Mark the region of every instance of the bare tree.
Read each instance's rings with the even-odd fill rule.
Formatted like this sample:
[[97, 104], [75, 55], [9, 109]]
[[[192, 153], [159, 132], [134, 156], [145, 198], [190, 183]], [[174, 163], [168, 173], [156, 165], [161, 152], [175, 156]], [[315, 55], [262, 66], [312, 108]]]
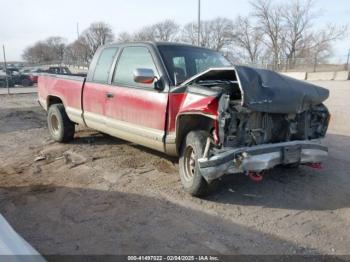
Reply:
[[[287, 58], [290, 66], [294, 66], [298, 57], [312, 57], [310, 61], [316, 65], [330, 54], [333, 42], [342, 38], [346, 33], [348, 28], [331, 25], [317, 31], [313, 29], [312, 22], [315, 17], [313, 9], [313, 0], [293, 0], [288, 4], [276, 4], [275, 0], [257, 0], [251, 3], [253, 10], [253, 18], [239, 17], [234, 21], [226, 18], [218, 18], [201, 22], [201, 37], [200, 46], [210, 48], [223, 53], [226, 57], [236, 61], [241, 58], [245, 60], [240, 62], [256, 63], [261, 58], [267, 63], [272, 60], [272, 69], [278, 69], [282, 59]], [[99, 46], [112, 42], [114, 37], [111, 27], [103, 22], [92, 23], [82, 34], [79, 39], [66, 46], [63, 37], [51, 37], [43, 41], [38, 42], [24, 50], [23, 57], [26, 61], [33, 63], [59, 62], [63, 60], [70, 63], [81, 64], [88, 64]], [[182, 41], [193, 45], [197, 45], [198, 27], [197, 23], [189, 23], [181, 27], [172, 20], [165, 20], [152, 25], [145, 26], [135, 33], [123, 32], [118, 35], [117, 42], [145, 41]]]
[[124, 43], [131, 42], [135, 39], [134, 38], [130, 33], [126, 32], [124, 32], [120, 33], [117, 37], [117, 42], [120, 43]]
[[265, 35], [265, 43], [272, 54], [273, 64], [273, 69], [280, 69], [279, 65], [281, 58], [285, 58], [289, 67], [295, 66], [297, 57], [306, 56], [314, 57], [315, 66], [320, 58], [325, 58], [327, 53], [331, 50], [331, 45], [334, 41], [342, 38], [347, 30], [347, 27], [339, 27], [332, 25], [317, 31], [313, 31], [312, 22], [316, 18], [316, 14], [313, 9], [314, 0], [293, 0], [288, 4], [276, 4], [270, 0], [259, 0], [251, 3], [254, 9], [254, 15], [257, 19], [258, 24], [262, 29]]
[[98, 47], [114, 41], [114, 35], [112, 30], [110, 26], [107, 24], [103, 22], [96, 22], [91, 24], [89, 28], [84, 31], [81, 36], [81, 43], [86, 44], [89, 50], [89, 59], [91, 60]]
[[157, 23], [152, 26], [152, 28], [154, 31], [154, 38], [158, 41], [162, 41], [166, 42], [175, 41], [177, 38], [177, 36], [180, 26], [172, 20], [165, 20], [165, 21]]
[[[232, 43], [233, 39], [233, 23], [230, 19], [224, 18], [217, 18], [215, 19], [201, 22], [201, 39], [200, 46], [213, 49], [217, 51], [220, 51], [227, 47]], [[182, 41], [192, 44], [197, 44], [198, 26], [194, 23], [189, 23], [184, 26], [182, 31], [181, 38]]]
[[317, 31], [311, 34], [309, 38], [308, 48], [307, 50], [310, 56], [314, 57], [314, 71], [316, 71], [316, 67], [319, 62], [323, 59], [327, 58], [331, 54], [332, 50], [332, 44], [334, 41], [343, 39], [347, 34], [348, 30], [348, 26], [339, 26], [332, 24], [330, 24], [325, 28]]
[[38, 62], [38, 60], [36, 55], [35, 54], [34, 46], [30, 46], [26, 48], [25, 48], [24, 52], [23, 50], [22, 58], [27, 62], [31, 64], [39, 63]]
[[274, 69], [278, 69], [278, 65], [282, 48], [282, 40], [283, 20], [282, 13], [283, 7], [280, 5], [272, 5], [271, 0], [258, 0], [250, 3], [254, 9], [253, 15], [257, 18], [259, 26], [266, 36], [265, 42], [267, 46], [272, 52], [273, 64]]
[[75, 42], [69, 44], [64, 51], [64, 62], [68, 64], [76, 64], [78, 62], [79, 58], [77, 52], [78, 51], [75, 47]]
[[27, 47], [24, 51], [22, 55], [23, 59], [29, 63], [33, 64], [41, 62], [43, 57], [43, 47], [42, 42], [38, 42], [32, 46]]
[[312, 20], [316, 17], [312, 10], [314, 1], [312, 0], [301, 1], [299, 0], [294, 0], [287, 4], [286, 4], [281, 14], [284, 20], [283, 40], [284, 52], [288, 61], [289, 68], [295, 66], [297, 54], [305, 47], [306, 42], [305, 42], [307, 34], [312, 25]]
[[127, 38], [128, 38], [134, 41], [162, 41], [166, 42], [175, 41], [177, 40], [177, 36], [180, 26], [177, 24], [172, 20], [164, 20], [164, 21], [148, 26], [143, 27], [143, 28], [132, 35], [125, 33], [120, 37]]
[[246, 63], [246, 58], [245, 54], [242, 49], [232, 48], [227, 50], [221, 51], [221, 52], [224, 57], [233, 64], [242, 64]]
[[64, 53], [64, 61], [68, 64], [82, 65], [86, 65], [89, 63], [90, 59], [90, 51], [88, 47], [88, 44], [84, 42], [85, 40], [84, 38], [80, 38], [67, 46]]
[[239, 16], [235, 22], [234, 27], [234, 33], [235, 37], [233, 42], [244, 51], [244, 54], [248, 54], [248, 58], [250, 63], [255, 63], [258, 59], [261, 52], [263, 48], [263, 34], [262, 30], [258, 27], [252, 25], [251, 21], [246, 17], [241, 17]]
[[220, 51], [231, 44], [233, 40], [234, 36], [233, 31], [233, 24], [232, 20], [225, 18], [220, 18], [220, 17], [213, 20], [209, 21], [209, 31], [207, 34], [209, 37], [207, 45], [208, 46], [213, 49], [217, 51]]
[[23, 57], [26, 61], [33, 63], [62, 62], [63, 60], [68, 61], [73, 61], [83, 63], [88, 63], [92, 58], [95, 52], [99, 46], [112, 42], [114, 38], [112, 30], [108, 25], [102, 22], [98, 22], [90, 25], [88, 29], [84, 31], [79, 39], [66, 47], [65, 39], [61, 37], [50, 37], [44, 41], [40, 41], [24, 50]]
[[185, 25], [184, 25], [181, 31], [181, 35], [180, 38], [182, 42], [188, 43], [194, 45], [198, 44], [197, 43], [198, 27], [195, 23], [189, 23]]
[[63, 55], [65, 47], [65, 39], [61, 37], [51, 37], [47, 39], [46, 40], [37, 42], [33, 46], [27, 47], [24, 51], [23, 55], [23, 59], [31, 63], [36, 63], [57, 62], [61, 62], [63, 59]]
[[51, 58], [53, 61], [57, 60], [55, 61], [61, 62], [63, 59], [64, 55], [64, 51], [66, 47], [66, 41], [64, 38], [55, 36], [57, 37], [51, 37], [46, 40], [50, 53]]
[[135, 33], [134, 32], [133, 39], [135, 41], [156, 41], [155, 34], [154, 30], [152, 26], [145, 26], [140, 30]]

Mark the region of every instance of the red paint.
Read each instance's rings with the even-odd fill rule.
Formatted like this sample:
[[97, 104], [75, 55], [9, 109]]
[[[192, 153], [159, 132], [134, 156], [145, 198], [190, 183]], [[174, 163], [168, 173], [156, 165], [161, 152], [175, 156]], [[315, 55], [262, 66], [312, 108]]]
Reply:
[[[69, 79], [59, 78], [52, 76], [40, 76], [38, 86], [39, 98], [48, 100], [48, 96], [55, 96], [60, 98], [65, 106], [81, 110], [103, 116], [137, 125], [141, 127], [150, 128], [169, 133], [176, 132], [176, 123], [178, 115], [190, 113], [206, 115], [213, 118], [215, 128], [217, 129], [218, 101], [215, 97], [210, 97], [187, 93], [175, 93], [159, 92], [151, 88], [148, 90], [144, 88], [132, 88], [86, 82], [83, 87], [83, 78]], [[218, 141], [217, 130], [215, 130], [214, 136]], [[108, 93], [111, 97], [106, 97]]]
[[322, 170], [322, 163], [309, 163], [305, 164], [306, 166], [316, 169], [320, 170], [321, 168]]
[[49, 96], [54, 96], [60, 98], [65, 106], [66, 107], [68, 106], [77, 109], [82, 109], [81, 104], [81, 94], [83, 86], [83, 78], [81, 78], [81, 81], [76, 80], [72, 80], [47, 76], [40, 76], [38, 82], [38, 93], [39, 97], [48, 101]]
[[[149, 90], [145, 89], [132, 88], [126, 87], [110, 86], [106, 89], [113, 95], [113, 98], [107, 99], [105, 105], [105, 114], [107, 117], [144, 127], [154, 129], [161, 131], [165, 131], [166, 115], [166, 111], [168, 99], [168, 94], [163, 92], [159, 92], [151, 88]], [[92, 99], [91, 103], [93, 103]]]
[[249, 178], [253, 181], [258, 183], [262, 181], [263, 180], [263, 176], [262, 173], [254, 172], [250, 171], [248, 174]]
[[28, 75], [29, 78], [32, 83], [37, 83], [38, 81], [38, 76], [36, 75]]
[[176, 119], [178, 115], [184, 114], [188, 113], [201, 114], [207, 115], [217, 120], [218, 110], [218, 100], [214, 97], [205, 97], [200, 95], [188, 93], [170, 93], [169, 98], [169, 107], [168, 114], [169, 118], [168, 125], [168, 132], [176, 132]]
[[83, 108], [85, 112], [88, 112], [103, 116], [105, 116], [105, 112], [106, 108], [107, 98], [106, 94], [107, 94], [109, 90], [109, 86], [107, 85], [86, 82], [84, 87], [83, 98]]

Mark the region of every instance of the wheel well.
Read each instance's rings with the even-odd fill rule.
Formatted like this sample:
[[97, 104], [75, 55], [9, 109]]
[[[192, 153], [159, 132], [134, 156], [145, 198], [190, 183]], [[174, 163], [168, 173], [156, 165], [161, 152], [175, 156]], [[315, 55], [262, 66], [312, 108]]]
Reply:
[[186, 114], [179, 116], [176, 125], [176, 146], [177, 152], [180, 152], [181, 146], [183, 141], [187, 134], [191, 131], [198, 130], [202, 130], [206, 131], [210, 134], [212, 130], [214, 127], [214, 122], [215, 120], [207, 116], [198, 114]]
[[53, 96], [49, 96], [48, 98], [47, 107], [48, 109], [51, 105], [56, 104], [63, 104], [63, 102], [59, 97]]

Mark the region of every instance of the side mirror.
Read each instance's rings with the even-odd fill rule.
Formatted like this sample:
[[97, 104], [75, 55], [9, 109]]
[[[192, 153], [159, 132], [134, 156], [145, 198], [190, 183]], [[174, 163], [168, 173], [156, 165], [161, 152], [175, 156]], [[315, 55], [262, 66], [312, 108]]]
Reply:
[[156, 77], [153, 70], [152, 69], [142, 68], [137, 68], [139, 69], [135, 69], [133, 73], [134, 81], [137, 83], [148, 84], [152, 84], [154, 81]]

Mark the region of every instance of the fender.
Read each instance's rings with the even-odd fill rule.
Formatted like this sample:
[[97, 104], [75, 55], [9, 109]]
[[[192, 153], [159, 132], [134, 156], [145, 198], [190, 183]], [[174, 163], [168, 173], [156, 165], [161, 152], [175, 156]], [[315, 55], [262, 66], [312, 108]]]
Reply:
[[42, 106], [45, 110], [48, 110], [50, 105], [54, 103], [63, 103], [68, 116], [72, 122], [80, 124], [85, 124], [83, 120], [82, 101], [82, 90], [84, 86], [85, 81], [85, 77], [69, 76], [62, 76], [58, 77], [54, 75], [43, 74], [39, 76], [38, 85], [38, 89], [39, 101]]
[[170, 94], [170, 99], [173, 106], [177, 105], [177, 108], [172, 107], [171, 110], [177, 110], [177, 115], [174, 111], [172, 112], [173, 118], [173, 126], [171, 134], [167, 139], [167, 151], [173, 155], [178, 155], [183, 140], [190, 131], [197, 129], [206, 130], [211, 133], [214, 129], [214, 138], [218, 138], [217, 134], [218, 102], [217, 96], [205, 96], [201, 94], [187, 92], [185, 93]]

